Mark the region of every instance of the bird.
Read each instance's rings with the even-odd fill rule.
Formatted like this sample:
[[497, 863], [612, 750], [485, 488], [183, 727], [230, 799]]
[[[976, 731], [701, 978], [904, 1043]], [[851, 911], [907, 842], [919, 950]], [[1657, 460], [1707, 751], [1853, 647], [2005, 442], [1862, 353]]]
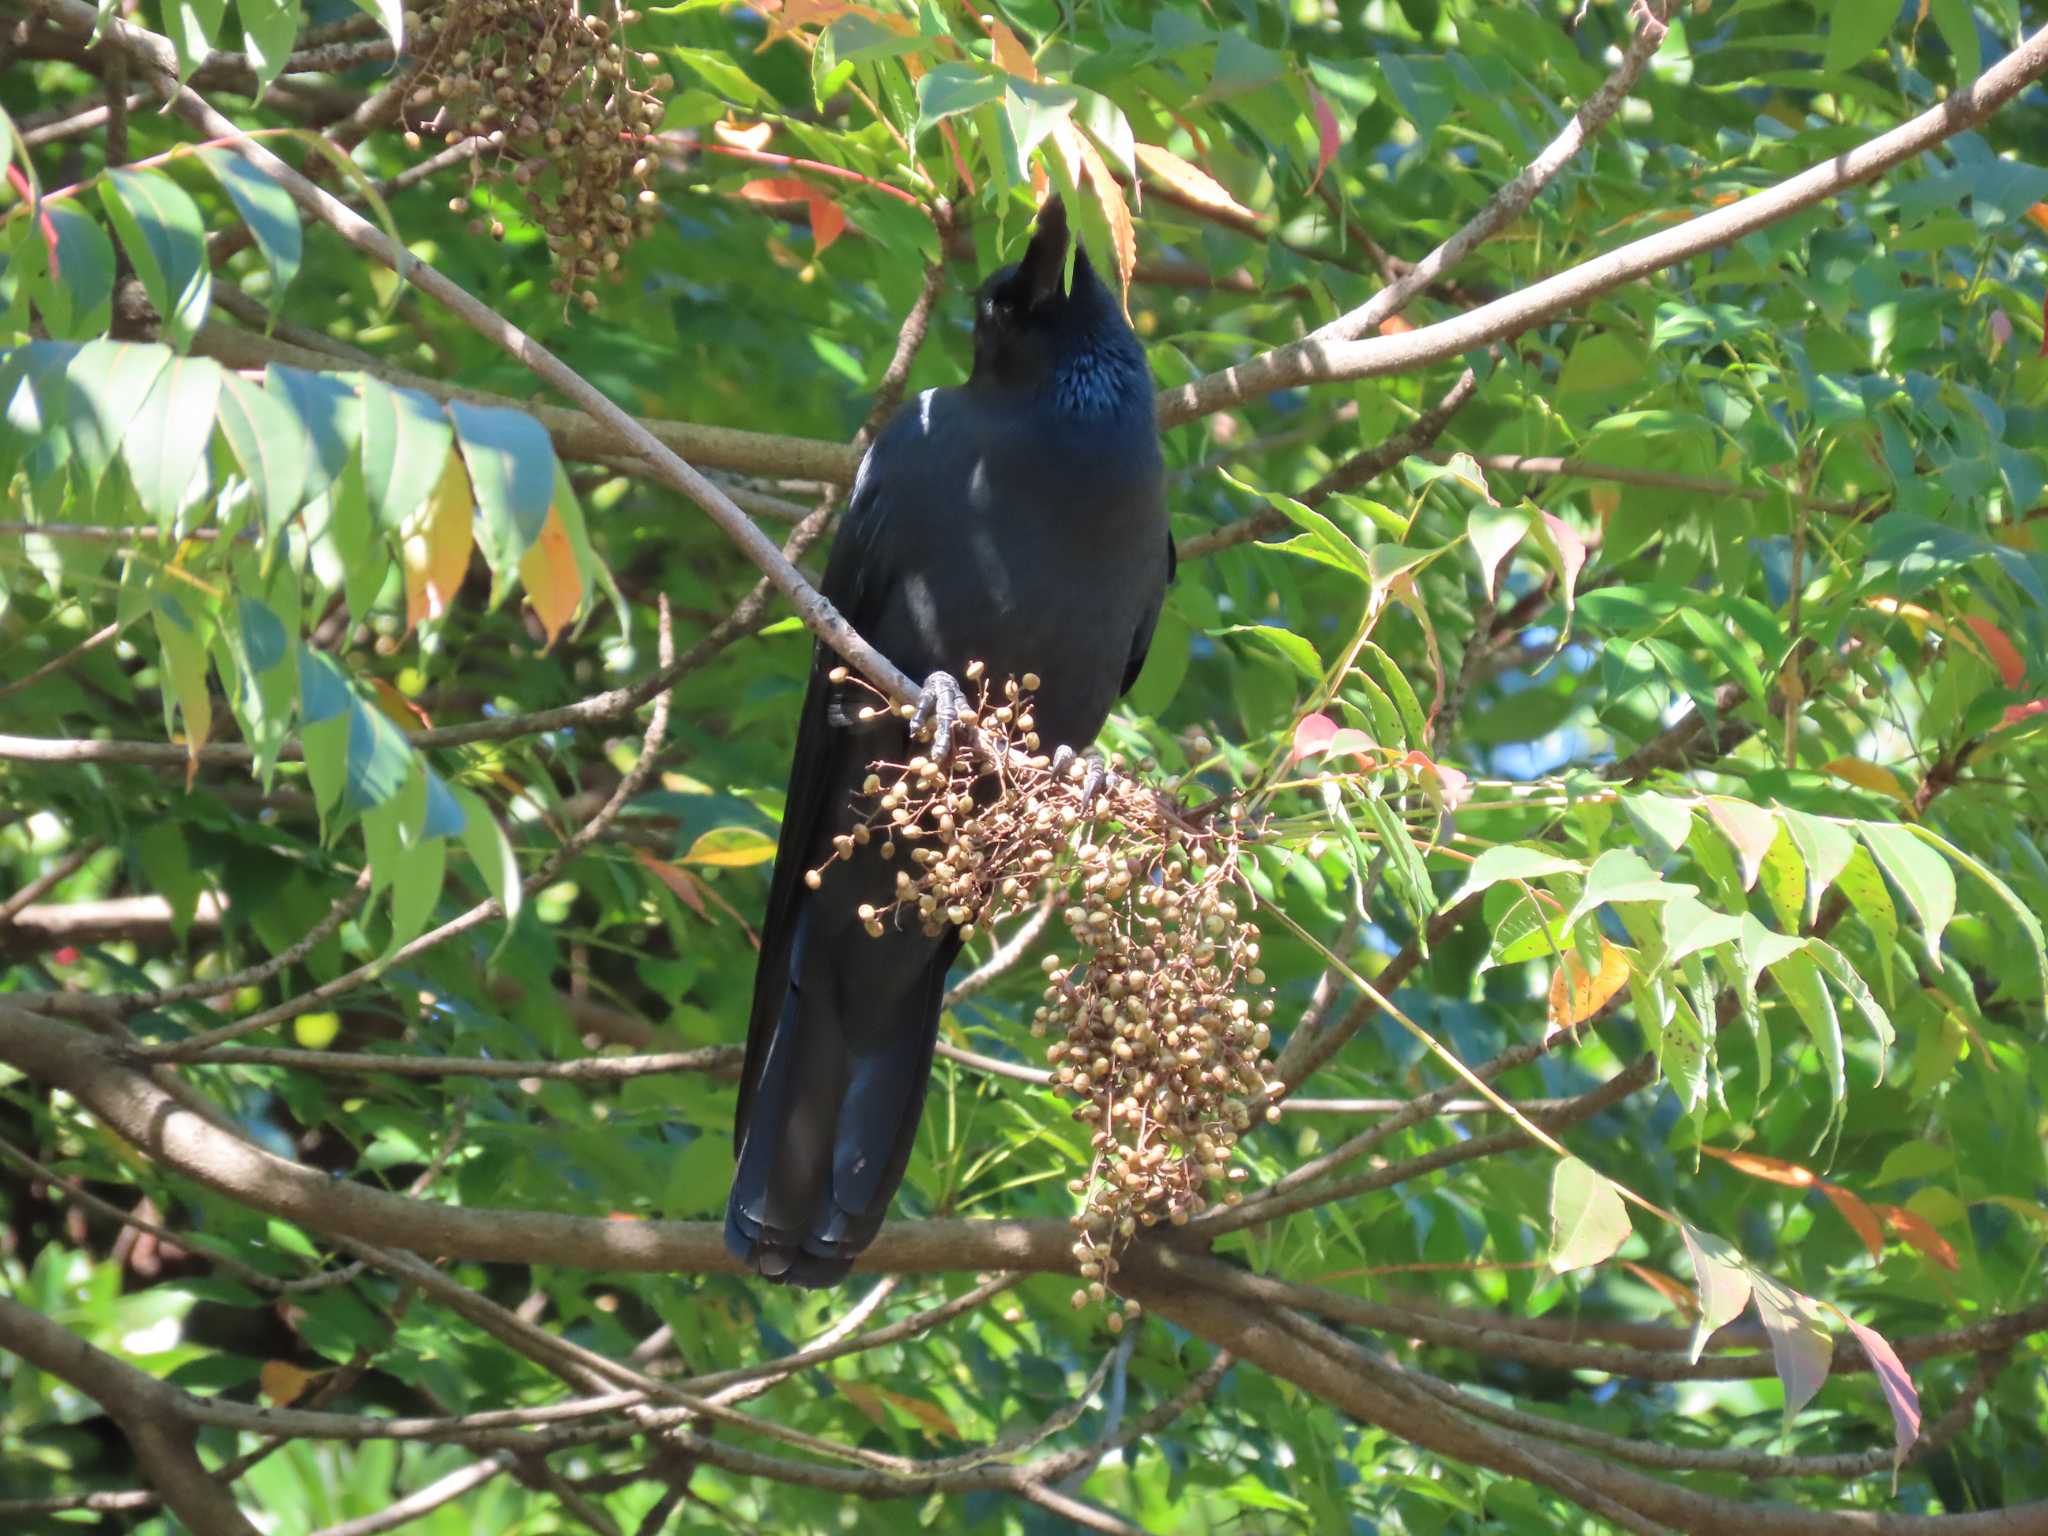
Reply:
[[978, 660], [991, 680], [1037, 675], [1035, 730], [1060, 763], [1086, 750], [1142, 668], [1175, 566], [1149, 364], [1120, 304], [1074, 241], [1071, 283], [1065, 281], [1071, 232], [1057, 193], [1042, 204], [1022, 258], [987, 277], [975, 295], [972, 368], [964, 384], [921, 391], [884, 425], [863, 457], [820, 585], [824, 595], [892, 664], [924, 682], [913, 721], [890, 710], [863, 711], [834, 655], [817, 645], [801, 715], [765, 915], [734, 1125], [735, 1172], [724, 1225], [727, 1248], [744, 1268], [771, 1281], [814, 1288], [839, 1284], [878, 1231], [909, 1163], [929, 1081], [948, 972], [963, 947], [957, 927], [930, 939], [916, 923], [869, 936], [858, 909], [894, 900], [895, 868], [872, 841], [829, 863], [834, 839], [860, 819], [852, 804], [874, 762], [907, 760], [910, 739], [929, 723], [935, 760], [949, 756], [963, 699], [959, 678]]

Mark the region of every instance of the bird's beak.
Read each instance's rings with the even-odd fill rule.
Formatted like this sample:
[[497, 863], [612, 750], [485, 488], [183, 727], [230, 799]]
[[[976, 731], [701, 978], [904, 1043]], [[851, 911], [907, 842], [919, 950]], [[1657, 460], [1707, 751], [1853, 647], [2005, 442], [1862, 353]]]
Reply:
[[1070, 237], [1066, 211], [1061, 197], [1054, 193], [1040, 209], [1035, 231], [1020, 264], [1020, 275], [1024, 278], [1032, 307], [1044, 302], [1061, 292]]

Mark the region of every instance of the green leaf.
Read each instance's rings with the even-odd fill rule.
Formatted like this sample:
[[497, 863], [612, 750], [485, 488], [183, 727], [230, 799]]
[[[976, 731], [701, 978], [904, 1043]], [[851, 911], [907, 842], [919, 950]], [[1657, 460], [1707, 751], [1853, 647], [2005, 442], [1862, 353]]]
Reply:
[[455, 434], [447, 416], [433, 398], [414, 390], [393, 388], [371, 377], [363, 378], [361, 460], [368, 501], [383, 529], [398, 534], [435, 488], [447, 464], [447, 454]]
[[180, 80], [188, 78], [195, 67], [204, 62], [212, 50], [225, 14], [226, 0], [167, 0], [164, 7], [167, 32], [177, 54]]
[[1243, 634], [1253, 637], [1291, 664], [1309, 682], [1319, 682], [1323, 674], [1322, 663], [1313, 646], [1300, 636], [1274, 625], [1234, 625], [1209, 632], [1216, 636]]
[[[302, 253], [301, 227], [296, 206], [284, 187], [237, 152], [219, 147], [199, 150], [200, 158], [219, 180], [253, 237], [272, 275], [268, 301], [275, 310], [299, 270]], [[293, 33], [286, 38], [287, 54], [297, 26], [297, 0], [285, 0], [292, 14]], [[250, 10], [249, 0], [242, 0], [240, 11], [246, 26]]]
[[308, 500], [325, 493], [355, 452], [360, 432], [361, 410], [353, 388], [337, 377], [272, 363], [266, 370], [266, 390], [296, 419], [305, 473], [303, 495]]
[[163, 334], [173, 345], [186, 346], [205, 316], [210, 296], [212, 270], [205, 256], [204, 224], [196, 204], [176, 183], [156, 171], [108, 170], [101, 182], [101, 196], [114, 229], [163, 325]]
[[1956, 910], [1956, 888], [1953, 874], [1946, 860], [1904, 826], [1866, 822], [1857, 824], [1857, 831], [1887, 876], [1901, 890], [1919, 920], [1927, 954], [1934, 970], [1941, 970], [1940, 937]]
[[523, 412], [453, 401], [448, 407], [478, 505], [478, 541], [501, 592], [516, 571], [519, 558], [536, 542], [546, 521], [556, 479], [556, 455], [544, 427]]
[[123, 437], [174, 354], [162, 345], [93, 340], [76, 350], [64, 372], [67, 388], [64, 414], [74, 461], [96, 488], [118, 451]]
[[212, 718], [207, 645], [213, 619], [195, 592], [177, 593], [160, 589], [155, 592], [152, 613], [170, 686], [162, 691], [166, 733], [173, 734], [178, 717], [182, 715], [190, 763], [196, 766], [196, 750], [210, 734]]
[[518, 868], [512, 849], [501, 828], [482, 799], [469, 790], [456, 786], [450, 792], [463, 812], [464, 824], [460, 834], [463, 846], [477, 866], [491, 895], [501, 904], [506, 914], [506, 937], [510, 935], [521, 906], [522, 892]]
[[[1780, 817], [1805, 860], [1807, 877], [1804, 922], [1810, 925], [1817, 915], [1821, 898], [1840, 876], [1857, 850], [1854, 837], [1838, 822], [1797, 811], [1782, 810]], [[1789, 921], [1785, 925], [1788, 929], [1797, 925]]]
[[919, 133], [947, 118], [967, 112], [1004, 97], [1004, 76], [987, 72], [969, 63], [948, 62], [934, 67], [919, 80], [917, 90], [919, 113], [917, 128]]
[[88, 339], [104, 332], [108, 323], [115, 270], [114, 246], [103, 229], [72, 202], [44, 202], [41, 213], [57, 243], [54, 272], [48, 245], [33, 227], [24, 225], [20, 275], [51, 337]]
[[744, 70], [732, 62], [725, 53], [708, 48], [670, 47], [665, 53], [692, 71], [709, 87], [731, 101], [750, 107], [769, 105], [771, 100]]
[[1697, 894], [1697, 886], [1668, 881], [1639, 855], [1626, 850], [1612, 849], [1600, 856], [1589, 870], [1584, 888], [1568, 919], [1571, 924], [1601, 905], [1622, 902], [1669, 902]]
[[1524, 882], [1558, 874], [1584, 875], [1584, 864], [1541, 849], [1518, 845], [1502, 845], [1484, 850], [1469, 867], [1464, 883], [1444, 904], [1445, 908], [1457, 905], [1471, 895], [1504, 880]]
[[1922, 824], [1915, 823], [1910, 832], [1952, 860], [1987, 886], [2020, 928], [2028, 943], [2029, 955], [2041, 996], [2048, 996], [2048, 949], [2044, 949], [2043, 927], [2037, 914], [2020, 899], [2007, 883], [1982, 862]]
[[329, 657], [302, 643], [299, 648], [300, 712], [307, 773], [325, 826], [332, 813], [340, 808], [347, 781], [348, 738], [355, 699], [349, 681]]
[[1845, 1057], [1839, 1021], [1831, 997], [1821, 982], [1817, 963], [1803, 942], [1796, 951], [1784, 955], [1771, 963], [1771, 973], [1804, 1022], [1820, 1055], [1830, 1096], [1830, 1126], [1844, 1114], [1846, 1101]]
[[1971, 0], [1931, 0], [1930, 12], [1938, 31], [1955, 59], [1956, 83], [1960, 85], [1975, 79], [1982, 71], [1981, 44]]
[[442, 890], [448, 846], [444, 838], [423, 835], [400, 851], [392, 883], [391, 928], [385, 953], [389, 956], [425, 930], [433, 915]]
[[243, 30], [244, 44], [257, 77], [257, 98], [258, 102], [282, 70], [292, 50], [301, 26], [300, 0], [237, 0], [237, 14]]
[[[1807, 951], [1821, 968], [1852, 1001], [1871, 1026], [1886, 1054], [1893, 1048], [1896, 1038], [1888, 1014], [1878, 1002], [1863, 979], [1837, 949], [1818, 938], [1807, 940]], [[1882, 1079], [1884, 1058], [1881, 1054], [1878, 1076]]]
[[1071, 117], [1079, 101], [1078, 94], [1069, 87], [1037, 84], [1011, 76], [1004, 76], [1004, 111], [1015, 144], [1019, 166], [1027, 164], [1033, 152], [1054, 129], [1060, 120]]
[[1480, 566], [1483, 591], [1490, 597], [1498, 593], [1500, 567], [1519, 545], [1528, 532], [1530, 519], [1527, 511], [1520, 508], [1503, 508], [1480, 503], [1474, 507], [1467, 520], [1467, 538]]
[[395, 46], [401, 49], [405, 46], [402, 0], [354, 0], [357, 8], [377, 21]]
[[258, 496], [268, 531], [274, 535], [304, 502], [309, 441], [293, 412], [279, 397], [229, 372], [223, 376], [217, 416], [224, 435], [244, 475]]
[[1558, 1273], [1599, 1264], [1614, 1254], [1632, 1233], [1626, 1208], [1613, 1184], [1576, 1158], [1564, 1158], [1556, 1165], [1551, 1198], [1552, 1244], [1549, 1266]]
[[1561, 371], [1555, 396], [1561, 403], [1577, 397], [1608, 396], [1627, 390], [1642, 378], [1645, 366], [1642, 353], [1611, 331], [1599, 330], [1587, 335], [1573, 347]]
[[1520, 897], [1494, 927], [1490, 953], [1485, 970], [1497, 965], [1509, 965], [1562, 955], [1570, 944], [1570, 932], [1563, 922], [1564, 913], [1528, 897]]
[[1781, 930], [1797, 933], [1807, 902], [1807, 873], [1802, 853], [1786, 829], [1780, 826], [1760, 866], [1759, 883]]
[[1625, 795], [1620, 802], [1624, 812], [1661, 856], [1668, 858], [1684, 846], [1691, 830], [1693, 806], [1688, 802], [1653, 793]]
[[1386, 651], [1373, 642], [1367, 641], [1359, 648], [1359, 660], [1372, 666], [1399, 711], [1409, 747], [1424, 749], [1428, 739], [1428, 727], [1419, 699], [1408, 679]]
[[1694, 1268], [1700, 1312], [1691, 1343], [1690, 1360], [1697, 1364], [1705, 1344], [1716, 1331], [1739, 1317], [1751, 1298], [1751, 1279], [1739, 1253], [1719, 1239], [1680, 1222], [1680, 1232]]
[[206, 461], [206, 452], [213, 430], [223, 371], [211, 358], [173, 356], [157, 377], [156, 382], [122, 439], [122, 455], [141, 505], [165, 533], [170, 532], [177, 514]]
[[1675, 964], [1690, 955], [1738, 940], [1743, 933], [1743, 923], [1739, 917], [1717, 911], [1691, 897], [1682, 897], [1667, 904], [1664, 910], [1664, 964]]
[[1888, 997], [1892, 995], [1891, 976], [1892, 955], [1897, 943], [1899, 926], [1895, 905], [1881, 873], [1868, 851], [1858, 845], [1837, 878], [1840, 888], [1871, 933], [1881, 968], [1882, 988]]
[[1886, 0], [1834, 0], [1829, 11], [1823, 67], [1829, 75], [1842, 74], [1861, 62], [1887, 38], [1899, 14], [1899, 7]]

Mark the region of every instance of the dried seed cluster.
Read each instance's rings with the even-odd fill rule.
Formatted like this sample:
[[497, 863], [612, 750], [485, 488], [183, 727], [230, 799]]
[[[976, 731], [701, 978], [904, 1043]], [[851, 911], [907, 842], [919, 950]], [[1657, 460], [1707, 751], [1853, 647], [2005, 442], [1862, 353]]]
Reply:
[[[643, 140], [659, 128], [672, 76], [656, 72], [658, 55], [631, 51], [623, 32], [640, 14], [604, 0], [584, 11], [577, 0], [417, 0], [404, 14], [407, 33], [423, 60], [408, 102], [408, 143], [417, 148], [423, 128], [451, 145], [473, 140], [472, 182], [500, 183], [509, 173], [535, 223], [544, 230], [556, 271], [552, 289], [594, 310], [599, 280], [617, 283], [624, 251], [655, 227], [657, 197], [649, 184], [656, 165]], [[503, 221], [480, 214], [471, 223], [472, 232], [504, 238]], [[456, 196], [450, 208], [469, 212], [471, 197]]]
[[[921, 755], [904, 764], [878, 763], [864, 785], [868, 818], [837, 840], [829, 864], [876, 840], [884, 858], [902, 859], [893, 903], [860, 911], [871, 935], [911, 922], [933, 937], [953, 925], [969, 936], [995, 919], [1047, 899], [1065, 899], [1064, 922], [1080, 958], [1044, 957], [1044, 995], [1031, 1023], [1034, 1036], [1057, 1035], [1046, 1051], [1057, 1092], [1079, 1100], [1074, 1117], [1093, 1127], [1091, 1170], [1068, 1187], [1079, 1198], [1074, 1255], [1086, 1285], [1073, 1294], [1076, 1307], [1106, 1300], [1118, 1267], [1117, 1250], [1143, 1226], [1185, 1223], [1217, 1194], [1233, 1205], [1245, 1170], [1230, 1166], [1235, 1145], [1252, 1123], [1251, 1101], [1277, 1099], [1266, 1058], [1273, 1004], [1261, 995], [1259, 930], [1240, 910], [1246, 898], [1237, 873], [1241, 828], [1233, 817], [1193, 822], [1165, 796], [1118, 774], [1089, 799], [1081, 766], [1057, 779], [1039, 745], [1030, 697], [1039, 680], [1027, 674], [996, 691], [984, 682], [977, 707], [963, 718], [977, 739], [945, 766]], [[1138, 1309], [1126, 1299], [1112, 1329]]]

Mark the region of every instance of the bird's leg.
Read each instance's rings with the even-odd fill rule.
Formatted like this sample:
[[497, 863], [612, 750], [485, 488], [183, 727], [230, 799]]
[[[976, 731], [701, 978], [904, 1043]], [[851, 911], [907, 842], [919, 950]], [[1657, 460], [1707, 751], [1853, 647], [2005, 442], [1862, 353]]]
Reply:
[[1092, 752], [1085, 755], [1077, 754], [1071, 746], [1062, 745], [1055, 750], [1050, 766], [1050, 771], [1055, 781], [1070, 776], [1077, 761], [1084, 767], [1080, 815], [1085, 819], [1098, 795], [1111, 784], [1115, 777], [1103, 758]]
[[963, 692], [957, 680], [946, 671], [933, 671], [924, 682], [919, 699], [909, 723], [910, 734], [914, 737], [921, 735], [929, 725], [932, 732], [932, 758], [942, 766], [951, 761], [954, 748], [954, 733], [965, 708]]

